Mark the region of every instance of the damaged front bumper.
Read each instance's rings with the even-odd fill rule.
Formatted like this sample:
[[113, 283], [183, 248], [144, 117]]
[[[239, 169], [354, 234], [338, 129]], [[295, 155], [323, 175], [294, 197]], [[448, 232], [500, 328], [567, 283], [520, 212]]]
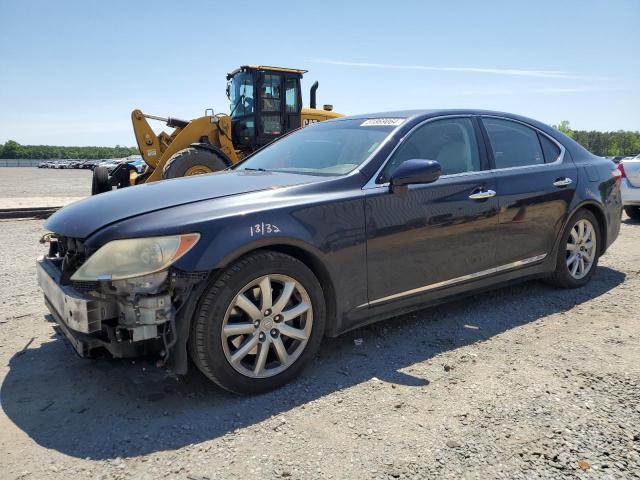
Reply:
[[153, 354], [167, 355], [163, 349], [167, 344], [166, 334], [175, 321], [175, 313], [169, 293], [151, 294], [140, 294], [133, 290], [123, 294], [111, 285], [110, 289], [115, 291], [115, 295], [105, 295], [98, 291], [88, 294], [79, 291], [72, 285], [62, 285], [61, 280], [61, 272], [57, 258], [42, 257], [37, 260], [37, 272], [39, 284], [43, 291], [46, 304], [56, 324], [80, 356], [87, 358], [95, 357], [100, 350], [107, 350], [114, 358], [122, 358]]

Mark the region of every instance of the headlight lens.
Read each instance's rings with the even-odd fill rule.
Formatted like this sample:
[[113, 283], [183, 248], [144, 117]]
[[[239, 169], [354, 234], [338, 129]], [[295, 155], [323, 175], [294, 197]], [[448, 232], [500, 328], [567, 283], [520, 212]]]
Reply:
[[185, 254], [198, 242], [200, 235], [195, 233], [181, 235], [115, 240], [108, 243], [100, 248], [72, 275], [71, 280], [82, 281], [118, 280], [141, 276], [157, 272], [167, 268]]

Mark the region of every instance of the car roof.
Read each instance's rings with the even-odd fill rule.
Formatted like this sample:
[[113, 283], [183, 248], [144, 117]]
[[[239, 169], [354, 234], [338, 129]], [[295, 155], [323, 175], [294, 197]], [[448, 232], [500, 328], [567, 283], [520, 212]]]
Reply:
[[562, 143], [564, 147], [569, 149], [571, 155], [593, 155], [574, 140], [550, 126], [540, 121], [519, 115], [500, 111], [476, 109], [459, 109], [430, 109], [402, 110], [364, 114], [349, 116], [329, 120], [325, 123], [343, 121], [353, 119], [400, 118], [406, 119], [402, 126], [397, 127], [406, 131], [422, 121], [435, 117], [451, 115], [485, 115], [502, 117], [513, 120], [519, 121], [534, 127], [549, 135]]
[[510, 118], [523, 120], [529, 123], [539, 123], [538, 121], [515, 114], [499, 111], [476, 109], [459, 109], [424, 109], [402, 110], [381, 112], [353, 115], [330, 120], [331, 121], [339, 121], [345, 119], [364, 119], [387, 118], [395, 118], [416, 119], [447, 115], [489, 115], [502, 116]]

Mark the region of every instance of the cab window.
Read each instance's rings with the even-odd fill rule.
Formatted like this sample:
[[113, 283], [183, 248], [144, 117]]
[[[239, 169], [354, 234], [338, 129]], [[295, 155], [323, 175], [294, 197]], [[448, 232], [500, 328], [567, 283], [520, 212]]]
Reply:
[[483, 118], [482, 121], [487, 132], [493, 153], [496, 169], [508, 168], [544, 164], [545, 159], [537, 132], [533, 129], [522, 124], [508, 120], [489, 118]]
[[470, 118], [451, 118], [428, 122], [419, 127], [404, 140], [401, 145], [387, 164], [378, 179], [378, 183], [386, 183], [400, 164], [406, 160], [413, 159], [435, 160], [439, 162], [442, 168], [442, 175], [448, 175], [481, 170], [480, 158], [473, 124]]
[[248, 73], [238, 73], [233, 79], [229, 87], [230, 108], [232, 117], [239, 117], [254, 114], [254, 92], [252, 76]]
[[281, 93], [281, 76], [279, 75], [265, 74], [262, 89], [262, 112], [280, 112]]
[[285, 82], [285, 102], [286, 112], [291, 113], [298, 113], [298, 103], [297, 84], [297, 80], [293, 78], [288, 78]]

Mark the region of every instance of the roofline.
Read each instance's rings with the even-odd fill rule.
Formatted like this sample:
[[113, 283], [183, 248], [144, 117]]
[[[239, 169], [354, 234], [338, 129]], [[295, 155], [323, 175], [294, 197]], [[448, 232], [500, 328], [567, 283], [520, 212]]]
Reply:
[[227, 74], [227, 79], [229, 79], [236, 74], [242, 71], [249, 70], [261, 70], [281, 72], [298, 74], [303, 75], [308, 72], [307, 70], [282, 67], [269, 66], [263, 65], [241, 65], [240, 67]]

